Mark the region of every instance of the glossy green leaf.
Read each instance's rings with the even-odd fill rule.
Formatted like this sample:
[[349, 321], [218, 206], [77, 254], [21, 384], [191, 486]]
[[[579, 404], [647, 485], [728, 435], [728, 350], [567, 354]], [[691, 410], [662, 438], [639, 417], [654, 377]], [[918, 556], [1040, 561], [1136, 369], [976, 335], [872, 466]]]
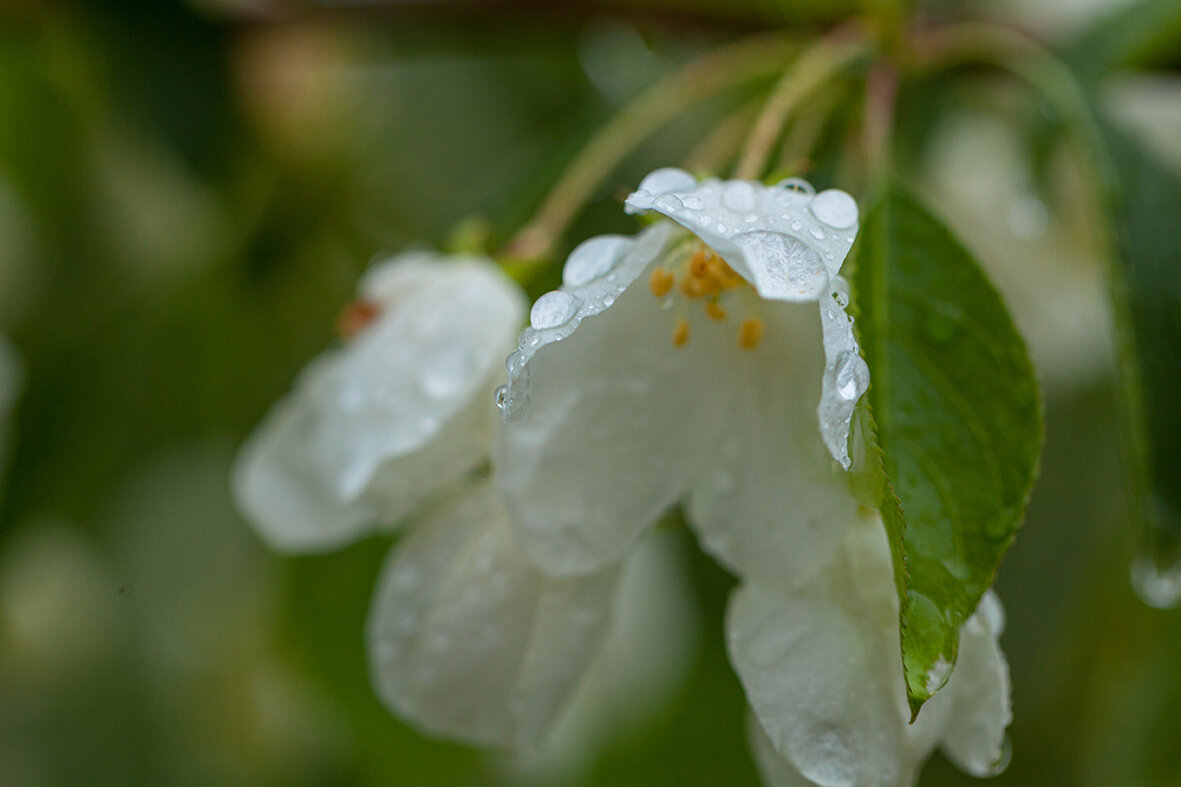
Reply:
[[902, 648], [908, 696], [913, 713], [948, 680], [957, 655], [959, 629], [992, 582], [1001, 557], [1015, 538], [1036, 473], [1043, 435], [1040, 396], [1026, 349], [997, 293], [968, 252], [926, 208], [898, 186], [889, 186], [871, 209], [863, 227], [855, 259], [854, 284], [861, 313], [857, 326], [871, 378], [868, 400], [876, 430], [877, 498], [894, 552], [895, 575], [900, 595]]
[[1145, 601], [1155, 606], [1175, 606], [1181, 599], [1181, 412], [1175, 399], [1181, 380], [1181, 178], [1146, 150], [1113, 127], [1102, 127], [1109, 157], [1108, 170], [1112, 177], [1111, 205], [1117, 251], [1112, 282], [1129, 437], [1131, 445], [1134, 514], [1146, 532], [1146, 554], [1138, 567], [1136, 587]]

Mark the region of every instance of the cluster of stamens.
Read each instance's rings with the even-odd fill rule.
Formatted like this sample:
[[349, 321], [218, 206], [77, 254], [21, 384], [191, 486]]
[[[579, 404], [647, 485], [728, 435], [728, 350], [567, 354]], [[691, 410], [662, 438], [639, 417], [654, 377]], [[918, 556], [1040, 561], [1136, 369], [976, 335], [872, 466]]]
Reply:
[[[675, 288], [692, 301], [703, 301], [706, 315], [711, 319], [719, 322], [726, 320], [728, 313], [718, 300], [724, 292], [745, 285], [745, 280], [738, 274], [717, 254], [702, 244], [683, 265], [682, 275], [678, 284], [677, 271], [666, 267], [655, 267], [649, 279], [649, 288], [653, 295], [662, 300], [671, 297]], [[764, 328], [762, 320], [757, 318], [747, 318], [740, 323], [737, 339], [740, 346], [745, 349], [753, 349], [760, 343]], [[687, 344], [690, 338], [690, 324], [688, 318], [680, 316], [675, 323], [671, 338], [674, 346], [681, 347]]]

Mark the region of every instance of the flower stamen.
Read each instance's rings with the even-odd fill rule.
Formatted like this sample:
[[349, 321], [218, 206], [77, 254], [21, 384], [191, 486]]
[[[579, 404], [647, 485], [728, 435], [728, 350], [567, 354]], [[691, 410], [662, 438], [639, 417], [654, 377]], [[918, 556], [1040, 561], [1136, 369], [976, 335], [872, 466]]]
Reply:
[[738, 337], [738, 343], [744, 349], [753, 349], [758, 346], [761, 341], [764, 331], [764, 324], [762, 320], [757, 318], [749, 318], [742, 321], [739, 328]]
[[658, 267], [652, 270], [649, 280], [649, 287], [652, 294], [658, 298], [663, 298], [671, 291], [675, 283], [675, 274], [666, 268]]
[[672, 334], [672, 342], [675, 347], [682, 347], [686, 345], [690, 338], [690, 325], [688, 321], [685, 317], [679, 317], [674, 327]]
[[726, 319], [727, 315], [726, 309], [721, 306], [716, 299], [711, 299], [705, 303], [705, 309], [708, 316], [712, 319], [718, 321], [722, 321]]

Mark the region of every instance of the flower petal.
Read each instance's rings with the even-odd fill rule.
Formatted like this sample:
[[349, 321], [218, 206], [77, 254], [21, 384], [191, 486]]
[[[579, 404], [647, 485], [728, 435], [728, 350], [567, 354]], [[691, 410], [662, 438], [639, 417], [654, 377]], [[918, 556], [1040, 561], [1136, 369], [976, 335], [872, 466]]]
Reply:
[[523, 333], [519, 352], [509, 357], [510, 380], [503, 398], [508, 422], [499, 435], [494, 452], [499, 475], [524, 548], [549, 572], [566, 575], [594, 570], [618, 560], [665, 508], [681, 497], [702, 468], [730, 414], [739, 350], [731, 329], [699, 319], [687, 347], [674, 346], [672, 336], [677, 312], [662, 310], [643, 276], [682, 235], [662, 221], [641, 234], [619, 257], [610, 273], [580, 288], [564, 288], [542, 297], [534, 307], [534, 326]]
[[435, 734], [476, 744], [521, 747], [534, 745], [572, 693], [602, 640], [617, 577], [614, 569], [571, 580], [550, 579], [541, 574], [518, 548], [499, 494], [491, 484], [482, 484], [445, 506], [400, 544], [384, 569], [369, 616], [367, 632], [371, 676], [381, 698], [399, 715]]
[[743, 377], [733, 383], [740, 388], [742, 399], [730, 414], [729, 426], [712, 458], [712, 463], [689, 497], [688, 517], [704, 548], [737, 575], [766, 587], [798, 588], [826, 566], [856, 515], [857, 505], [850, 494], [846, 476], [834, 469], [805, 403], [815, 401], [820, 383], [821, 356], [819, 331], [812, 309], [793, 304], [766, 304], [763, 313], [767, 327], [761, 345], [744, 355]]
[[727, 617], [729, 656], [744, 686], [753, 710], [773, 745], [804, 777], [823, 787], [895, 787], [906, 780], [903, 732], [893, 683], [883, 679], [893, 660], [898, 662], [897, 680], [901, 668], [899, 656], [883, 659], [865, 635], [861, 623], [838, 604], [821, 597], [786, 597], [779, 593], [768, 593], [754, 585], [745, 585], [732, 596]]
[[772, 187], [745, 180], [722, 181], [712, 177], [698, 183], [687, 172], [674, 177], [675, 170], [658, 170], [645, 178], [640, 190], [628, 198], [625, 209], [632, 213], [653, 209], [687, 227], [723, 257], [731, 267], [756, 288], [761, 297], [772, 300], [816, 301], [823, 295], [829, 278], [837, 274], [857, 233], [857, 206], [847, 193], [833, 189], [816, 196], [808, 183], [794, 179]]
[[343, 347], [324, 354], [301, 375], [292, 394], [278, 404], [244, 447], [235, 471], [235, 489], [240, 504], [273, 546], [293, 551], [327, 549], [352, 539], [377, 521], [393, 524], [426, 498], [478, 463], [485, 455], [491, 421], [490, 391], [504, 348], [509, 347], [524, 310], [523, 297], [513, 284], [489, 262], [425, 263], [417, 253], [403, 267], [397, 258], [373, 271], [361, 282], [361, 297], [379, 301], [384, 309], [379, 318]]
[[986, 593], [977, 611], [966, 622], [961, 633], [959, 655], [955, 671], [944, 690], [950, 694], [954, 704], [942, 737], [942, 749], [958, 767], [974, 776], [981, 777], [996, 775], [1007, 765], [1006, 756], [1005, 731], [1012, 718], [1010, 702], [1010, 680], [1007, 662], [997, 640], [999, 633], [998, 620], [1004, 616], [995, 593]]
[[812, 787], [815, 783], [807, 779], [794, 767], [790, 761], [778, 753], [753, 713], [747, 713], [747, 732], [748, 742], [754, 756], [755, 762], [764, 785], [768, 787]]
[[765, 299], [794, 302], [819, 301], [827, 362], [818, 413], [821, 431], [832, 455], [845, 469], [849, 469], [848, 440], [853, 409], [870, 382], [868, 368], [860, 356], [851, 321], [845, 310], [849, 301], [849, 286], [838, 274], [858, 231], [858, 208], [852, 197], [841, 190], [828, 190], [816, 195], [810, 183], [792, 178], [770, 188], [754, 181], [708, 179], [698, 183], [681, 170], [658, 170], [648, 176], [626, 203], [628, 212], [655, 210], [682, 224], [708, 244]]

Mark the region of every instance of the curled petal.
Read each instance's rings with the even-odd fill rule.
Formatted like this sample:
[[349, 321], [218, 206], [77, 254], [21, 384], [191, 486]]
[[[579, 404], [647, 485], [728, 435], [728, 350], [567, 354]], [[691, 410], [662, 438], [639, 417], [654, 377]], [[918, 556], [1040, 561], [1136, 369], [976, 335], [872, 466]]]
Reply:
[[393, 523], [484, 458], [492, 419], [490, 392], [505, 347], [510, 346], [524, 309], [522, 293], [489, 262], [426, 263], [416, 254], [403, 266], [398, 258], [370, 272], [361, 283], [361, 298], [377, 303], [377, 317], [342, 347], [325, 353], [302, 373], [292, 393], [275, 407], [245, 445], [235, 468], [235, 491], [240, 504], [266, 538], [277, 548], [294, 551], [328, 549], [352, 539], [377, 522]]
[[601, 645], [618, 573], [613, 569], [571, 580], [553, 579], [541, 574], [518, 548], [497, 490], [484, 483], [440, 509], [398, 546], [385, 567], [370, 611], [367, 636], [371, 675], [380, 697], [399, 715], [435, 734], [475, 744], [528, 748], [537, 743], [567, 701]]

